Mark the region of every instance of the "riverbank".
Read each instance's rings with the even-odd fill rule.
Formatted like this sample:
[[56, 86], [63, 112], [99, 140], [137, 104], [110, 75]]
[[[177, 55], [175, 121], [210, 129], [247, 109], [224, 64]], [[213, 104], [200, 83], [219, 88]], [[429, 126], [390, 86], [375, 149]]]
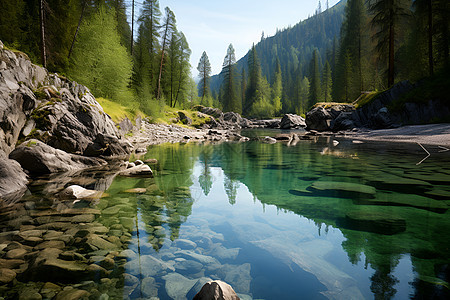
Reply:
[[347, 133], [346, 136], [353, 139], [386, 142], [418, 143], [426, 145], [432, 145], [450, 147], [450, 124], [429, 124], [425, 125], [414, 125], [398, 127], [399, 128], [372, 130], [362, 130], [355, 132]]

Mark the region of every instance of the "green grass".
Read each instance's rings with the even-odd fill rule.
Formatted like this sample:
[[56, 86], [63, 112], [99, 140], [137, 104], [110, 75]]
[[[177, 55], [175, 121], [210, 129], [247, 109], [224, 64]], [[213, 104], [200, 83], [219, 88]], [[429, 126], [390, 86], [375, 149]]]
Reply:
[[[163, 124], [174, 124], [187, 127], [196, 127], [196, 128], [200, 127], [211, 120], [209, 116], [207, 117], [198, 116], [202, 114], [195, 110], [183, 110], [166, 106], [165, 107], [165, 113], [161, 116], [151, 121], [154, 123]], [[188, 117], [192, 120], [192, 125], [188, 126], [180, 121], [178, 112], [182, 112]]]
[[119, 123], [123, 119], [127, 118], [133, 122], [138, 116], [145, 117], [144, 113], [140, 112], [142, 111], [137, 110], [124, 106], [123, 105], [104, 98], [98, 97], [100, 98], [96, 98], [97, 102], [103, 107], [104, 112], [108, 114], [112, 119], [115, 123]]

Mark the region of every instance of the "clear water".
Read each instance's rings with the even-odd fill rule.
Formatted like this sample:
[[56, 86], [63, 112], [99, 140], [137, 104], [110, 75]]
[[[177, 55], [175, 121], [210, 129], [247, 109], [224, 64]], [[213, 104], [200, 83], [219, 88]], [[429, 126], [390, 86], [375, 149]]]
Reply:
[[[355, 145], [351, 140], [341, 140], [339, 145], [333, 146], [332, 139], [322, 138], [313, 141], [303, 141], [292, 147], [279, 143], [271, 145], [256, 142], [212, 145], [176, 144], [152, 146], [142, 159], [157, 158], [154, 178], [141, 179], [116, 177], [102, 199], [86, 206], [100, 210], [91, 224], [72, 222], [76, 226], [104, 226], [96, 234], [116, 245], [115, 249], [85, 249], [74, 242], [65, 244], [67, 249], [81, 252], [88, 264], [94, 262], [108, 269], [101, 260], [108, 255], [114, 259], [114, 266], [109, 266], [110, 272], [93, 278], [74, 277], [62, 283], [57, 278], [44, 280], [37, 285], [41, 288], [44, 282], [52, 281], [62, 288], [66, 285], [91, 293], [91, 298], [128, 299], [191, 299], [202, 284], [210, 279], [220, 279], [231, 285], [242, 299], [432, 299], [447, 299], [450, 295], [450, 211], [450, 153], [438, 153], [439, 148], [429, 147], [432, 156], [417, 166], [425, 155], [419, 146], [412, 145], [364, 143]], [[58, 210], [54, 204], [48, 205], [49, 197], [43, 197], [42, 188], [22, 200], [31, 217], [38, 215], [36, 211]], [[2, 289], [5, 296], [12, 295], [27, 283], [40, 281], [30, 276], [18, 276], [19, 282]], [[135, 188], [146, 188], [146, 193], [123, 192]]]

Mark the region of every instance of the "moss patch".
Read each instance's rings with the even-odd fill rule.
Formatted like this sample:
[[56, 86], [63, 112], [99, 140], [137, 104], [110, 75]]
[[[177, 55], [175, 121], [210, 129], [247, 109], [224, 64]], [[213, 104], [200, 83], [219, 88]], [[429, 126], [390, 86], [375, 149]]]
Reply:
[[[166, 106], [165, 109], [165, 114], [161, 117], [151, 120], [155, 123], [162, 124], [174, 124], [186, 127], [194, 127], [198, 128], [205, 124], [211, 122], [210, 116], [203, 114], [196, 110], [181, 110], [173, 108]], [[178, 112], [182, 112], [186, 116], [192, 120], [192, 124], [189, 126], [186, 125], [180, 120]]]
[[102, 106], [104, 112], [108, 114], [112, 119], [115, 123], [117, 123], [126, 118], [127, 118], [133, 122], [138, 116], [145, 117], [144, 113], [138, 110], [132, 109], [128, 107], [122, 105], [116, 102], [103, 98], [99, 97], [100, 98], [96, 98], [97, 102]]
[[376, 96], [380, 94], [382, 92], [376, 91], [371, 91], [373, 92], [364, 93], [356, 100], [352, 103], [355, 107], [356, 109], [359, 108], [360, 108], [372, 102], [376, 97]]

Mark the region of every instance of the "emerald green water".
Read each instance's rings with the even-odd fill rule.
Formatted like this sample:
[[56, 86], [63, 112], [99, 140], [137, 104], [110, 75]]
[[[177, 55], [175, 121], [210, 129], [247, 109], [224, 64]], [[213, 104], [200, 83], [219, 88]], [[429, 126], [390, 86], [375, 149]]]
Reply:
[[[174, 268], [175, 272], [190, 280], [205, 277], [224, 280], [233, 286], [237, 292], [258, 299], [320, 299], [325, 297], [341, 299], [404, 298], [412, 297], [439, 298], [449, 294], [449, 268], [450, 220], [448, 211], [450, 184], [450, 155], [435, 153], [421, 165], [416, 165], [424, 156], [420, 148], [370, 144], [356, 145], [344, 140], [335, 148], [325, 138], [316, 143], [304, 142], [292, 147], [281, 144], [270, 145], [257, 143], [210, 145], [165, 145], [150, 148], [147, 157], [157, 158], [159, 163], [154, 181], [158, 190], [151, 195], [137, 196], [141, 253], [153, 255], [168, 263], [182, 257], [197, 262], [204, 258], [195, 259], [183, 253], [171, 242], [184, 238], [197, 244], [192, 250], [214, 261], [188, 270]], [[171, 279], [168, 274], [154, 279], [160, 284], [159, 295], [164, 298]], [[351, 186], [340, 191], [332, 189], [342, 183], [356, 183], [364, 186]], [[326, 190], [311, 189], [317, 181], [326, 183]], [[373, 194], [363, 193], [365, 187], [375, 187]], [[138, 250], [136, 234], [130, 249]], [[132, 183], [127, 188], [151, 184]], [[164, 228], [153, 231], [155, 225]]]
[[[432, 155], [418, 166], [425, 154], [418, 145], [362, 143], [356, 144], [344, 139], [335, 147], [330, 139], [322, 138], [313, 141], [303, 141], [292, 147], [279, 143], [270, 145], [256, 142], [211, 145], [171, 144], [150, 147], [148, 153], [140, 159], [157, 158], [154, 177], [144, 179], [116, 177], [103, 198], [86, 206], [99, 211], [92, 226], [103, 226], [98, 234], [116, 245], [116, 249], [81, 249], [81, 253], [91, 262], [109, 253], [116, 263], [109, 274], [87, 279], [76, 277], [75, 288], [89, 291], [92, 298], [117, 299], [191, 299], [202, 284], [210, 279], [220, 279], [230, 284], [242, 299], [448, 299], [450, 295], [450, 153], [439, 153], [436, 147], [428, 147]], [[146, 188], [144, 193], [123, 192], [135, 188]], [[76, 249], [77, 243], [65, 243], [67, 249]]]

